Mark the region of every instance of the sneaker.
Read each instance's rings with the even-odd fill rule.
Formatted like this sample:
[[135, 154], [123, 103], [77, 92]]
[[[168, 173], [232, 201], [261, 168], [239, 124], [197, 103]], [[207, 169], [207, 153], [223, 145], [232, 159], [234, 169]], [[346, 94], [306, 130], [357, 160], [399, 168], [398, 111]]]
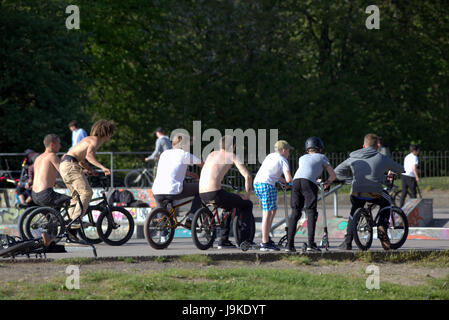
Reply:
[[274, 243], [266, 242], [268, 243], [261, 243], [260, 246], [260, 251], [280, 251], [280, 250], [276, 245], [275, 247]]
[[220, 249], [227, 249], [236, 248], [236, 247], [231, 241], [227, 240], [223, 241], [220, 241], [218, 244], [217, 248]]
[[350, 244], [348, 244], [344, 241], [337, 247], [341, 250], [352, 250], [352, 245]]
[[294, 253], [292, 252], [296, 252], [296, 248], [294, 246], [292, 247], [288, 247], [284, 248], [284, 251]]
[[384, 250], [391, 250], [390, 241], [386, 232], [383, 226], [378, 226], [377, 229], [377, 236], [380, 241], [382, 246]]
[[44, 232], [40, 235], [42, 236], [44, 246], [47, 247], [52, 243], [55, 241], [56, 237], [47, 233], [48, 232]]
[[309, 252], [321, 252], [321, 249], [317, 247], [319, 246], [316, 245], [316, 243], [311, 243], [313, 244], [308, 244], [307, 247], [306, 251]]

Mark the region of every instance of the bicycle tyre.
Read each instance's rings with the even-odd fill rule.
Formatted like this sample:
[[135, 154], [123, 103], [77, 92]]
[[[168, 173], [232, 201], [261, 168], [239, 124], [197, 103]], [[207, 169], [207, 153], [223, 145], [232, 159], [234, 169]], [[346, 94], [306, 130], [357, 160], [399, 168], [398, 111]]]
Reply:
[[[237, 245], [238, 247], [243, 242], [240, 230], [241, 222], [241, 215], [236, 213], [234, 217], [234, 221], [232, 222], [233, 226], [232, 225], [233, 230], [233, 234]], [[246, 239], [246, 241], [248, 241], [253, 242], [255, 234], [255, 220], [253, 215], [251, 213], [250, 224], [250, 232], [249, 230], [250, 235], [250, 239]]]
[[[93, 220], [93, 213], [91, 213], [92, 209], [91, 207], [88, 207], [88, 209], [81, 219], [82, 221], [82, 231], [81, 228], [77, 229], [77, 235], [84, 241], [90, 244], [98, 244], [102, 242], [103, 241], [98, 233], [97, 223], [99, 218], [98, 218], [96, 222], [94, 221], [83, 221], [84, 218], [89, 218], [91, 214]], [[91, 232], [93, 228], [94, 232]], [[107, 233], [109, 231], [106, 231], [106, 235]], [[96, 210], [98, 210], [97, 207]]]
[[[402, 220], [403, 226], [402, 226], [404, 231], [400, 238], [396, 243], [393, 239], [393, 230], [395, 230], [395, 227], [390, 225], [387, 232], [388, 235], [390, 240], [390, 248], [394, 250], [398, 249], [404, 244], [407, 239], [408, 234], [409, 230], [408, 220], [407, 217], [401, 208], [397, 207], [393, 206], [395, 207], [392, 207], [392, 211], [391, 215], [396, 214]], [[395, 224], [400, 224], [400, 222], [398, 223], [398, 220], [396, 216], [395, 223]], [[397, 228], [398, 230], [400, 226], [398, 226]]]
[[[159, 250], [167, 248], [173, 240], [175, 231], [175, 226], [174, 222], [169, 213], [165, 208], [156, 208], [146, 217], [144, 225], [144, 235], [147, 242], [152, 248]], [[161, 234], [165, 231], [161, 229], [166, 229], [167, 234], [167, 238], [163, 242]], [[161, 240], [156, 242], [153, 235]], [[164, 226], [159, 225], [161, 221], [164, 221]], [[165, 221], [168, 223], [168, 227], [166, 226]]]
[[124, 182], [126, 187], [129, 188], [140, 188], [144, 187], [145, 182], [146, 178], [142, 171], [138, 170], [131, 170], [125, 177]]
[[37, 206], [33, 206], [24, 210], [20, 216], [17, 225], [18, 225], [19, 233], [20, 237], [24, 240], [28, 240], [29, 238], [26, 236], [25, 231], [25, 226], [26, 220], [31, 212], [37, 208], [39, 207]]
[[[402, 190], [399, 190], [395, 192], [392, 197], [394, 206], [399, 207]], [[404, 204], [406, 204], [408, 199], [411, 199], [411, 194], [409, 190], [407, 190], [407, 192], [406, 196], [404, 200]]]
[[[96, 226], [98, 235], [102, 241], [109, 245], [114, 246], [120, 246], [126, 243], [133, 236], [135, 224], [132, 216], [125, 208], [121, 207], [111, 207], [110, 210], [112, 211], [105, 210], [101, 213], [97, 220]], [[113, 233], [113, 231], [118, 229], [123, 222], [121, 221], [116, 222], [114, 216], [116, 212], [120, 213], [128, 225], [127, 230], [122, 237], [122, 232]], [[103, 224], [106, 218], [107, 224], [106, 232], [104, 231]]]
[[5, 258], [9, 256], [15, 256], [14, 252], [15, 253], [20, 254], [22, 253], [19, 251], [24, 251], [28, 249], [30, 249], [36, 246], [35, 241], [28, 240], [28, 241], [23, 242], [15, 244], [7, 248], [0, 250], [0, 257], [4, 257]]
[[[42, 232], [47, 232], [51, 234], [55, 234], [57, 236], [62, 236], [65, 231], [65, 225], [64, 221], [62, 217], [58, 211], [52, 208], [48, 207], [39, 207], [33, 210], [29, 215], [28, 219], [26, 219], [24, 232], [27, 238], [31, 240], [40, 237]], [[45, 216], [46, 222], [41, 223], [38, 219], [35, 223], [33, 219], [39, 215]]]
[[[365, 251], [371, 247], [373, 239], [373, 229], [369, 221], [370, 221], [369, 215], [368, 211], [364, 208], [360, 208], [353, 214], [353, 234], [354, 240], [357, 246], [360, 250]], [[360, 236], [358, 231], [364, 231], [365, 235], [364, 237]], [[363, 237], [365, 240], [363, 241]]]
[[[202, 250], [206, 250], [210, 248], [213, 244], [215, 240], [217, 231], [215, 220], [213, 215], [208, 208], [202, 208], [198, 209], [195, 214], [193, 219], [191, 228], [192, 238], [195, 245], [198, 249]], [[206, 240], [203, 244], [202, 239]]]

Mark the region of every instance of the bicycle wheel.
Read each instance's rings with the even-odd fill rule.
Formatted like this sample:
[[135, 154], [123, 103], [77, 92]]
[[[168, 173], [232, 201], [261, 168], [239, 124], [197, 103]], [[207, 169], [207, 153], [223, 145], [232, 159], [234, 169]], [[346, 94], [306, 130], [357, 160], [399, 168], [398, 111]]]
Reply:
[[4, 249], [0, 250], [0, 257], [5, 257], [3, 258], [15, 256], [19, 254], [25, 253], [30, 251], [36, 247], [36, 245], [35, 241], [28, 240], [28, 241], [23, 242], [15, 244]]
[[354, 214], [353, 219], [353, 232], [354, 240], [358, 248], [364, 251], [368, 250], [371, 246], [373, 239], [373, 229], [370, 223], [371, 218], [367, 210], [363, 208], [359, 208]]
[[25, 223], [24, 233], [28, 239], [33, 239], [40, 238], [42, 233], [46, 232], [53, 235], [59, 236], [64, 234], [65, 230], [65, 226], [64, 221], [58, 211], [52, 208], [48, 207], [39, 207], [30, 213], [29, 212], [29, 216]]
[[241, 246], [239, 245], [243, 242], [242, 239], [242, 229], [248, 229], [249, 227], [249, 239], [244, 239], [251, 242], [253, 242], [254, 237], [255, 233], [255, 222], [254, 217], [255, 216], [251, 215], [249, 223], [251, 225], [247, 226], [243, 226], [242, 223], [241, 214], [236, 214], [232, 223], [233, 225], [233, 232], [234, 236], [237, 246]]
[[97, 224], [100, 214], [101, 216], [102, 211], [98, 210], [97, 207], [94, 211], [90, 206], [84, 215], [81, 220], [82, 222], [82, 228], [77, 229], [77, 235], [83, 240], [88, 243], [93, 244], [98, 244], [103, 241], [100, 237], [97, 230]]
[[[402, 194], [402, 190], [399, 190], [395, 192], [392, 197], [394, 206], [399, 207], [401, 195]], [[406, 196], [404, 200], [404, 206], [407, 202], [407, 201], [411, 199], [411, 194], [409, 190], [407, 190], [407, 192]]]
[[39, 207], [37, 206], [33, 206], [28, 208], [20, 215], [19, 220], [17, 226], [18, 224], [19, 233], [20, 237], [24, 240], [28, 240], [28, 238], [25, 233], [25, 226], [26, 220], [27, 220], [30, 213], [37, 208]]
[[165, 208], [156, 208], [148, 215], [145, 221], [144, 228], [144, 233], [146, 240], [151, 247], [155, 249], [164, 249], [169, 246], [173, 239], [176, 227], [174, 222], [169, 213]]
[[397, 207], [392, 207], [390, 218], [390, 222], [389, 227], [387, 233], [390, 240], [390, 245], [391, 249], [398, 249], [404, 244], [407, 239], [409, 228], [408, 221], [407, 217], [401, 208]]
[[132, 170], [126, 175], [124, 180], [125, 184], [126, 187], [131, 188], [141, 188], [144, 186], [146, 178], [141, 170]]
[[133, 236], [135, 224], [132, 216], [125, 208], [119, 207], [111, 207], [110, 211], [106, 210], [103, 211], [98, 218], [96, 225], [97, 231], [100, 238], [103, 241], [107, 244], [113, 246], [119, 246], [124, 244]]
[[216, 227], [215, 220], [213, 215], [208, 208], [200, 208], [195, 214], [193, 219], [191, 228], [193, 241], [197, 248], [201, 250], [207, 250], [212, 246], [214, 241], [216, 237]]

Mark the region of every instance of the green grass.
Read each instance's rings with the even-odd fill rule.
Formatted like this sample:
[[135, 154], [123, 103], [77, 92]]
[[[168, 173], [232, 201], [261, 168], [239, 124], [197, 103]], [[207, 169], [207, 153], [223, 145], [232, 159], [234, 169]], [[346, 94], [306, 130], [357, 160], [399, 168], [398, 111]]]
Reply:
[[272, 300], [309, 299], [427, 299], [449, 299], [449, 276], [443, 279], [430, 279], [425, 285], [415, 286], [404, 286], [381, 281], [379, 290], [367, 290], [365, 284], [367, 275], [359, 274], [350, 276], [332, 275], [318, 275], [293, 269], [236, 268], [226, 269], [211, 267], [203, 270], [189, 269], [166, 269], [162, 271], [148, 271], [130, 274], [111, 271], [104, 271], [86, 272], [81, 274], [79, 290], [68, 290], [65, 286], [65, 278], [56, 278], [52, 281], [36, 284], [9, 282], [0, 287], [0, 299], [158, 299], [162, 300], [169, 299], [180, 300], [178, 299], [224, 299], [228, 300], [239, 299], [268, 299]]
[[95, 261], [94, 259], [86, 257], [77, 257], [73, 258], [64, 258], [52, 261], [52, 263], [66, 265], [85, 265], [94, 263]]

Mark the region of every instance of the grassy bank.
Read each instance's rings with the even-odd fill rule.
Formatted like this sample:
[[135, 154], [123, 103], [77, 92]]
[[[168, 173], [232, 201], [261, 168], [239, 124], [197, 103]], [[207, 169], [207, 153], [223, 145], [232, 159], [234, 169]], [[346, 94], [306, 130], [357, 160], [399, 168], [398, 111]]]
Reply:
[[333, 275], [320, 275], [288, 269], [280, 270], [269, 270], [261, 268], [243, 268], [221, 269], [213, 267], [206, 270], [178, 269], [167, 269], [161, 272], [151, 271], [129, 274], [129, 273], [104, 270], [82, 273], [79, 290], [68, 290], [65, 285], [65, 278], [56, 278], [48, 282], [35, 284], [15, 283], [8, 283], [0, 288], [0, 299], [149, 299], [195, 299], [263, 299], [276, 300], [305, 299], [443, 299], [449, 299], [449, 276], [443, 279], [430, 279], [426, 285], [416, 286], [406, 286], [381, 282], [380, 289], [366, 290], [366, 276], [358, 275], [351, 276]]
[[[113, 269], [105, 269], [104, 262], [93, 259], [69, 259], [54, 261], [53, 266], [71, 264], [81, 265], [80, 278], [80, 290], [70, 290], [66, 288], [66, 275], [53, 277], [49, 279], [36, 281], [4, 281], [0, 288], [0, 299], [155, 299], [160, 300], [173, 299], [206, 300], [211, 299], [228, 300], [241, 299], [274, 300], [329, 299], [334, 300], [371, 299], [422, 299], [449, 299], [449, 273], [439, 278], [430, 277], [418, 285], [407, 285], [390, 282], [387, 277], [388, 269], [393, 270], [428, 267], [438, 269], [449, 267], [449, 251], [431, 253], [409, 252], [391, 254], [382, 254], [370, 252], [357, 254], [349, 259], [337, 260], [325, 259], [315, 256], [293, 255], [276, 255], [277, 265], [256, 261], [232, 261], [225, 267], [210, 257], [202, 255], [187, 255], [172, 259], [153, 259], [153, 261], [141, 261], [137, 258], [119, 258], [115, 261], [109, 261], [117, 268]], [[373, 264], [380, 267], [380, 289], [367, 290], [366, 282], [369, 275], [365, 272], [366, 266]], [[145, 263], [157, 263], [156, 269], [144, 269]], [[333, 270], [340, 266], [340, 273], [323, 273], [319, 270]], [[346, 266], [358, 263], [357, 268], [349, 272]]]

